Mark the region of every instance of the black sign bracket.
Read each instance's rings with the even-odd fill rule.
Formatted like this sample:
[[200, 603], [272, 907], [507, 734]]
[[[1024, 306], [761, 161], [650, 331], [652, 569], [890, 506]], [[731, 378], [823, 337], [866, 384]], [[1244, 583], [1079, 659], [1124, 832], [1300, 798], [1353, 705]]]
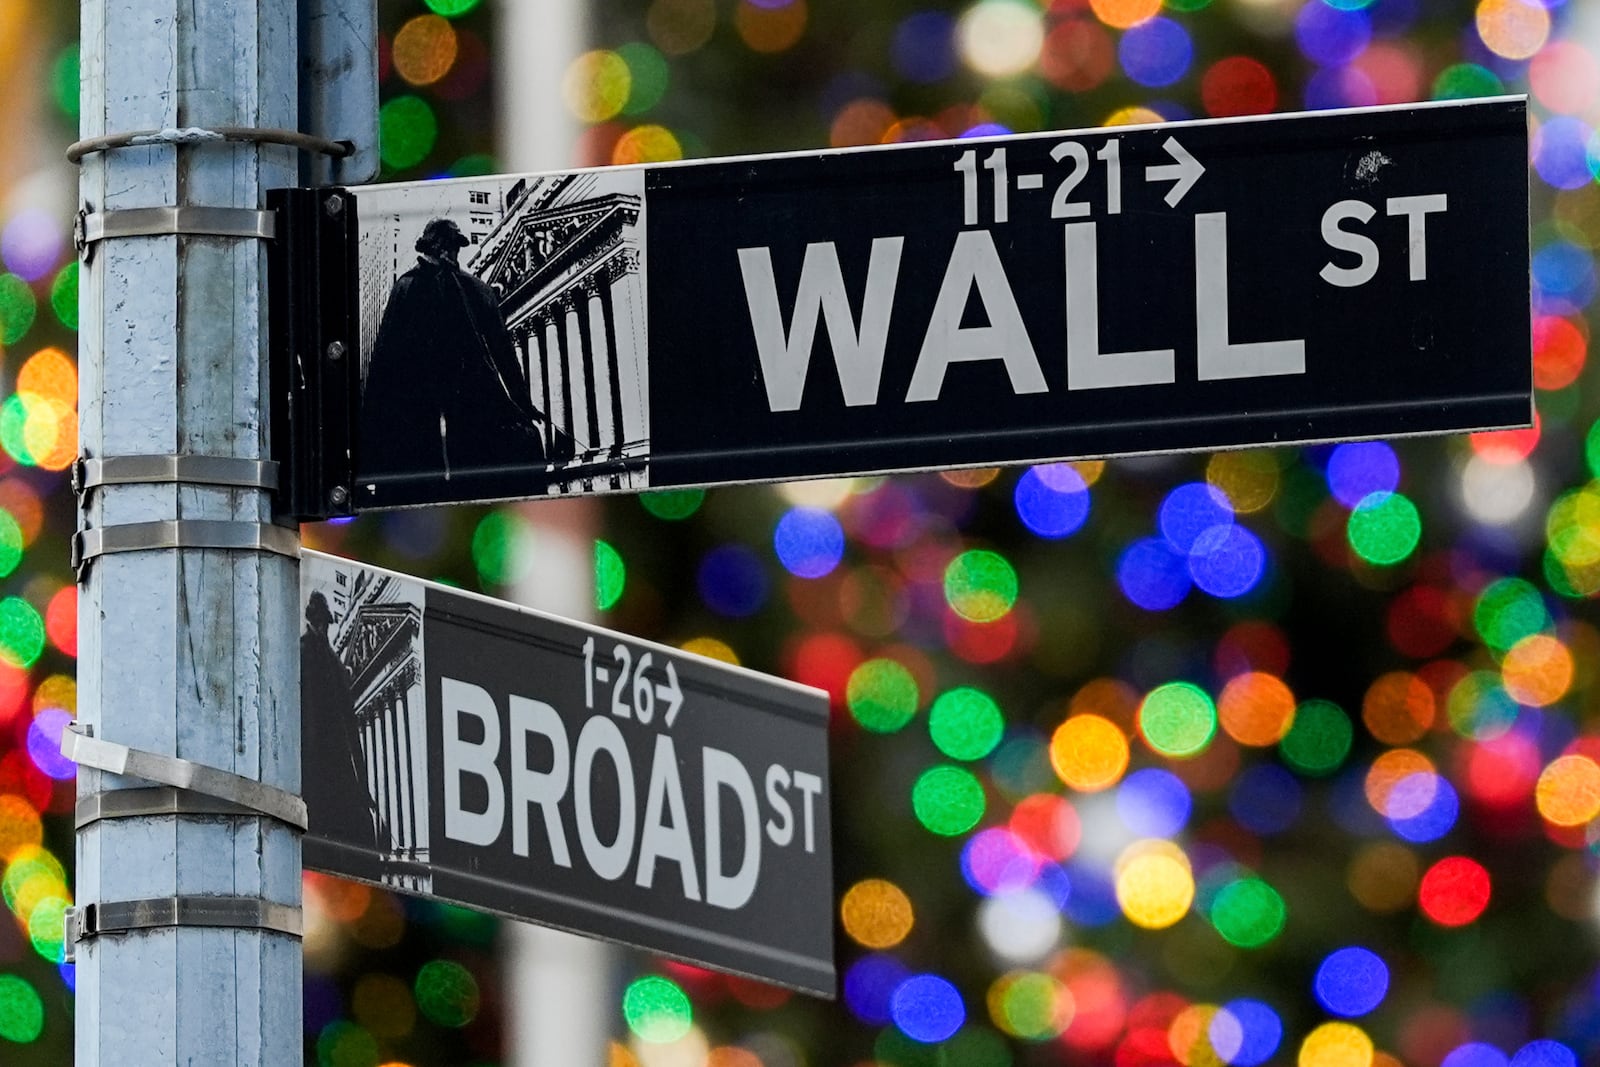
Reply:
[[268, 192], [268, 207], [277, 213], [277, 238], [269, 247], [270, 362], [273, 454], [286, 473], [279, 503], [286, 515], [306, 522], [352, 513], [359, 379], [357, 232], [353, 197], [343, 187], [313, 189], [281, 189]]

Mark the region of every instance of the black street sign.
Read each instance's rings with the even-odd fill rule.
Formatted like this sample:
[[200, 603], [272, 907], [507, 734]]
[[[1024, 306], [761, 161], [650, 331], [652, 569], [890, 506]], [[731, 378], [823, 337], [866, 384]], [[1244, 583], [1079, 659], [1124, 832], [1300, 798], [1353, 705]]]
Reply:
[[835, 994], [826, 694], [817, 690], [600, 629], [309, 550], [302, 555], [302, 782], [309, 818], [303, 858], [311, 869], [604, 938], [829, 997]]
[[[304, 515], [400, 506], [1522, 426], [1531, 421], [1526, 100], [1502, 98], [519, 176], [501, 176], [280, 194], [301, 207], [280, 245], [280, 283], [291, 304], [321, 309], [278, 333], [279, 362], [305, 446], [292, 458]], [[343, 357], [332, 392], [312, 388], [334, 345]]]

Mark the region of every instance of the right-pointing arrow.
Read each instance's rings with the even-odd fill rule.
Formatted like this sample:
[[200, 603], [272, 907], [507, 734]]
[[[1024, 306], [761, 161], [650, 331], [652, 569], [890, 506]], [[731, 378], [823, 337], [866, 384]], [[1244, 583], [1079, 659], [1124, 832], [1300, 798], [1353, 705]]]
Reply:
[[1169, 207], [1175, 207], [1205, 172], [1205, 167], [1194, 158], [1175, 138], [1169, 136], [1162, 146], [1175, 162], [1171, 164], [1151, 165], [1146, 168], [1146, 181], [1171, 181], [1175, 182], [1164, 198]]

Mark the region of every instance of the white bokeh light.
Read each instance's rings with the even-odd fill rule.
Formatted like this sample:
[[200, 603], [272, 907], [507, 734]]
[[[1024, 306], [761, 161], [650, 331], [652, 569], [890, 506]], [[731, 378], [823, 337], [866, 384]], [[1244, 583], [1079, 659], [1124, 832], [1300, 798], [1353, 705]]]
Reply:
[[1532, 468], [1525, 460], [1507, 464], [1491, 463], [1474, 454], [1462, 470], [1460, 492], [1464, 508], [1478, 522], [1493, 525], [1506, 525], [1514, 522], [1524, 515], [1533, 500], [1536, 486]]
[[1042, 960], [1058, 947], [1062, 931], [1062, 919], [1051, 898], [1032, 888], [1000, 894], [986, 899], [980, 907], [978, 917], [979, 929], [992, 952], [1001, 960], [1014, 964], [1031, 964]]
[[977, 73], [994, 78], [1010, 77], [1030, 69], [1038, 59], [1044, 42], [1043, 16], [1037, 6], [1024, 0], [981, 0], [961, 16], [957, 36], [960, 53], [965, 63]]

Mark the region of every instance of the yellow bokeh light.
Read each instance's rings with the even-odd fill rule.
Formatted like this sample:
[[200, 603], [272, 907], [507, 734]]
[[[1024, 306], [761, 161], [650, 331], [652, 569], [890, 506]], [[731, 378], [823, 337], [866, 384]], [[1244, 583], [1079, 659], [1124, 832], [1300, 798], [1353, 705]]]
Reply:
[[1075, 1000], [1069, 988], [1055, 976], [1031, 971], [1014, 971], [1002, 975], [991, 984], [986, 996], [986, 1004], [991, 1018], [997, 1027], [1011, 1036], [1034, 1041], [1046, 1040], [1058, 1036], [1070, 1025], [1076, 1011]]
[[1115, 892], [1120, 907], [1130, 922], [1147, 929], [1163, 929], [1176, 923], [1186, 915], [1194, 899], [1195, 886], [1188, 858], [1174, 843], [1163, 840], [1144, 840], [1130, 845], [1119, 858], [1115, 866]]
[[865, 479], [839, 478], [780, 483], [773, 488], [782, 499], [793, 505], [830, 510], [834, 510], [841, 506], [853, 495], [860, 491], [865, 484]]
[[1102, 22], [1111, 27], [1125, 30], [1148, 20], [1160, 11], [1161, 0], [1090, 0], [1090, 6], [1094, 13]]
[[41, 845], [42, 840], [42, 828], [40, 815], [25, 798], [11, 794], [0, 794], [0, 860], [8, 862], [24, 848]]
[[16, 389], [17, 393], [30, 393], [53, 400], [60, 404], [70, 407], [76, 403], [78, 383], [76, 368], [71, 359], [57, 348], [49, 347], [38, 351], [24, 363], [17, 376]]
[[423, 14], [412, 18], [405, 23], [395, 36], [392, 48], [392, 60], [396, 73], [412, 85], [423, 86], [435, 83], [449, 73], [457, 58], [459, 45], [455, 29], [448, 20], [436, 14]]
[[1301, 1046], [1297, 1062], [1298, 1067], [1372, 1067], [1374, 1048], [1372, 1041], [1361, 1028], [1349, 1023], [1339, 1022], [1326, 1022], [1314, 1029], [1304, 1040]]
[[1044, 43], [1044, 21], [1038, 6], [1025, 0], [981, 0], [964, 13], [957, 28], [958, 49], [965, 63], [978, 74], [993, 78], [1003, 78], [1023, 73], [1036, 63]]
[[1233, 739], [1244, 745], [1262, 747], [1275, 744], [1285, 736], [1292, 725], [1295, 709], [1295, 698], [1288, 686], [1274, 675], [1262, 672], [1246, 672], [1229, 680], [1218, 697], [1217, 708], [1220, 724]]
[[976, 468], [970, 469], [941, 471], [938, 476], [948, 483], [962, 488], [973, 489], [980, 488], [994, 481], [1000, 472], [998, 468]]
[[759, 1056], [749, 1050], [736, 1046], [719, 1046], [711, 1050], [703, 1067], [765, 1067]]
[[1540, 773], [1535, 790], [1536, 806], [1541, 815], [1552, 824], [1567, 827], [1580, 826], [1600, 815], [1600, 765], [1586, 755], [1570, 754], [1557, 757]]
[[415, 1025], [416, 1007], [409, 984], [392, 975], [370, 971], [358, 979], [351, 996], [351, 1012], [358, 1023], [380, 1039], [399, 1039], [408, 1036]]
[[723, 641], [709, 636], [703, 636], [688, 640], [680, 646], [684, 651], [734, 665], [740, 665], [740, 661], [735, 651]]
[[569, 64], [562, 80], [562, 98], [573, 115], [581, 121], [592, 123], [602, 122], [618, 115], [627, 101], [632, 87], [632, 73], [626, 61], [614, 51], [594, 50], [579, 56]]
[[1112, 112], [1100, 124], [1107, 127], [1118, 126], [1144, 125], [1164, 122], [1165, 118], [1151, 108], [1136, 105], [1120, 108]]
[[612, 163], [620, 165], [630, 165], [679, 160], [683, 158], [683, 150], [676, 136], [664, 127], [651, 124], [633, 128], [622, 135], [617, 141], [612, 154]]
[[885, 949], [899, 944], [910, 932], [914, 924], [914, 913], [910, 900], [897, 885], [883, 879], [866, 879], [855, 884], [845, 893], [840, 906], [841, 922], [847, 934], [866, 948]]
[[1276, 495], [1280, 480], [1280, 469], [1273, 453], [1265, 450], [1218, 453], [1207, 463], [1206, 480], [1225, 494], [1235, 512], [1243, 514], [1253, 513], [1267, 506]]
[[788, 3], [777, 7], [764, 7], [745, 0], [740, 0], [734, 15], [735, 28], [741, 38], [751, 50], [762, 53], [777, 53], [792, 47], [801, 37], [806, 27], [808, 12], [805, 0], [792, 0]]
[[1057, 728], [1052, 737], [1049, 754], [1053, 769], [1064, 784], [1080, 792], [1094, 792], [1113, 786], [1122, 776], [1130, 760], [1127, 736], [1111, 721], [1094, 714], [1081, 714], [1070, 717]]
[[1481, 0], [1477, 7], [1475, 21], [1479, 35], [1486, 47], [1500, 56], [1514, 60], [1527, 59], [1539, 51], [1547, 41], [1551, 27], [1549, 12], [1536, 0]]
[[45, 708], [59, 708], [75, 715], [77, 708], [77, 690], [75, 680], [67, 675], [56, 674], [48, 677], [41, 682], [35, 691], [33, 699], [33, 707], [36, 712]]
[[1503, 684], [1508, 694], [1520, 703], [1533, 706], [1548, 706], [1566, 694], [1573, 681], [1574, 663], [1572, 654], [1559, 639], [1545, 634], [1532, 634], [1520, 640], [1509, 649], [1501, 666]]
[[51, 398], [30, 394], [26, 408], [26, 415], [23, 427], [23, 443], [35, 466], [49, 470], [65, 470], [76, 458], [78, 442], [78, 416], [74, 407]]

